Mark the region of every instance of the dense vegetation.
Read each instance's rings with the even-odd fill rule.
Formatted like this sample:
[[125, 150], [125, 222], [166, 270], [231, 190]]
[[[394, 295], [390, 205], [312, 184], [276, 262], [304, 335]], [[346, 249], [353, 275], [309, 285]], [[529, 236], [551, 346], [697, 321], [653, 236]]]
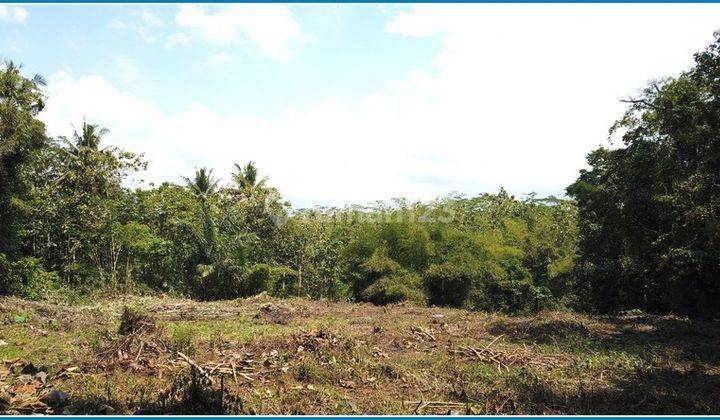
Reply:
[[208, 300], [246, 296], [264, 292], [281, 297], [297, 295], [383, 304], [404, 301], [514, 313], [560, 307], [609, 312], [632, 308], [705, 317], [720, 317], [720, 203], [720, 39], [696, 57], [696, 67], [680, 76], [651, 84], [638, 99], [631, 99], [627, 113], [611, 130], [622, 134], [623, 147], [612, 149], [601, 148], [589, 154], [589, 166], [567, 190], [573, 200], [529, 196], [518, 200], [505, 191], [473, 197], [453, 196], [424, 203], [401, 200], [364, 207], [293, 209], [251, 162], [236, 166], [232, 180], [222, 183], [204, 167], [186, 177], [184, 186], [167, 183], [152, 188], [128, 189], [123, 180], [146, 165], [142, 156], [103, 144], [105, 129], [84, 121], [72, 138], [48, 138], [38, 114], [44, 108], [43, 78], [27, 79], [13, 63], [5, 64], [0, 73], [0, 293], [39, 299], [49, 293], [69, 297], [95, 292], [164, 292]]
[[587, 159], [592, 169], [584, 171], [568, 191], [577, 201], [579, 207], [580, 245], [580, 281], [594, 307], [604, 312], [633, 307], [661, 313], [675, 313], [714, 318], [720, 318], [720, 208], [720, 38], [705, 51], [695, 55], [695, 67], [677, 77], [650, 84], [638, 98], [631, 98], [629, 110], [610, 131], [621, 133], [623, 147], [612, 150], [601, 148], [592, 152]]

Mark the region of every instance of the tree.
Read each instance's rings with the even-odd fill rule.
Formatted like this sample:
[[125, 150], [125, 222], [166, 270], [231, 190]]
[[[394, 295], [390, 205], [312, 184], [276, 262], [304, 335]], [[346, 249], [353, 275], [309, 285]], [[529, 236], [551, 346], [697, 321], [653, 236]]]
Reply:
[[101, 148], [103, 136], [109, 131], [84, 121], [80, 130], [75, 130], [71, 139], [63, 137], [50, 143], [42, 150], [30, 176], [33, 181], [33, 219], [26, 236], [33, 244], [34, 253], [43, 255], [46, 267], [60, 272], [65, 282], [73, 285], [88, 284], [96, 281], [105, 286], [117, 287], [119, 278], [121, 253], [128, 251], [120, 246], [115, 225], [129, 223], [131, 215], [126, 210], [129, 194], [121, 185], [126, 176], [145, 167], [146, 163], [141, 156], [110, 146]]
[[0, 221], [0, 252], [15, 256], [19, 251], [18, 231], [26, 218], [28, 210], [25, 201], [27, 197], [28, 187], [26, 178], [22, 172], [30, 162], [34, 153], [46, 143], [44, 124], [35, 117], [44, 108], [45, 100], [42, 89], [45, 84], [44, 80], [39, 74], [30, 79], [21, 75], [21, 67], [6, 61], [0, 68]]
[[204, 205], [210, 195], [214, 194], [217, 190], [219, 180], [215, 179], [212, 174], [213, 170], [204, 167], [196, 170], [193, 179], [183, 177], [187, 186], [198, 201]]
[[578, 201], [581, 234], [581, 265], [585, 292], [601, 312], [634, 308], [663, 313], [671, 312], [701, 317], [720, 317], [720, 279], [720, 34], [716, 34], [716, 40], [705, 51], [695, 55], [695, 67], [677, 77], [652, 83], [636, 98], [628, 98], [629, 109], [612, 128], [610, 133], [621, 133], [623, 147], [612, 150], [601, 148], [588, 155], [589, 170], [582, 171], [577, 181], [568, 187], [568, 193]]
[[264, 196], [267, 191], [266, 184], [268, 180], [268, 176], [258, 179], [258, 171], [253, 161], [249, 161], [243, 166], [234, 163], [237, 172], [233, 173], [233, 178], [238, 188], [239, 192], [247, 198], [258, 196], [264, 199]]

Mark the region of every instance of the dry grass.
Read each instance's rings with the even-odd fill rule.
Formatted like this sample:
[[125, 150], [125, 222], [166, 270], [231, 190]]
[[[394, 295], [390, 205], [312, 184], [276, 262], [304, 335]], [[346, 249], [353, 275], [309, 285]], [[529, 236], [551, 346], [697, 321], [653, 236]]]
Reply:
[[[446, 413], [505, 414], [654, 414], [659, 413], [720, 414], [720, 324], [669, 317], [643, 316], [597, 317], [557, 312], [521, 317], [406, 305], [380, 306], [299, 299], [279, 300], [264, 296], [241, 300], [203, 303], [179, 299], [128, 296], [87, 306], [60, 306], [0, 297], [0, 340], [0, 358], [30, 363], [48, 375], [42, 390], [53, 388], [67, 392], [71, 397], [61, 406], [42, 409], [63, 413], [164, 413], [353, 414], [439, 414]], [[18, 385], [19, 375], [0, 369], [0, 410], [13, 412], [13, 405], [1, 403]], [[122, 312], [125, 306], [145, 308], [138, 317]]]

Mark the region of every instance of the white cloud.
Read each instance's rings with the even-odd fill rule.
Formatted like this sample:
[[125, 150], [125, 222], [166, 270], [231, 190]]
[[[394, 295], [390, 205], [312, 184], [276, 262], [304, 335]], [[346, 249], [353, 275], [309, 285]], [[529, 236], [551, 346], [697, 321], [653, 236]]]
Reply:
[[223, 51], [209, 55], [208, 59], [202, 65], [203, 68], [210, 68], [223, 66], [232, 63], [236, 61], [238, 57], [226, 51]]
[[271, 4], [254, 5], [247, 4], [243, 5], [229, 5], [211, 13], [201, 6], [193, 5], [182, 5], [174, 18], [181, 32], [175, 34], [169, 39], [170, 44], [187, 42], [194, 38], [199, 38], [207, 42], [222, 45], [237, 42], [248, 42], [259, 49], [264, 54], [275, 59], [286, 59], [292, 56], [293, 45], [303, 40], [301, 25], [294, 18], [292, 13], [285, 5]]
[[[419, 6], [403, 10], [388, 22], [387, 30], [399, 36], [441, 35], [442, 45], [432, 72], [413, 72], [362, 98], [359, 105], [350, 98], [332, 97], [306, 108], [287, 108], [280, 118], [268, 119], [250, 115], [221, 115], [207, 105], [189, 104], [182, 113], [166, 114], [150, 102], [119, 90], [98, 76], [75, 78], [63, 73], [50, 77], [48, 109], [44, 114], [50, 133], [68, 132], [67, 123], [86, 117], [114, 130], [109, 140], [135, 151], [144, 151], [151, 162], [148, 180], [178, 180], [198, 166], [208, 165], [227, 180], [233, 163], [254, 159], [281, 191], [298, 205], [356, 203], [399, 196], [427, 199], [456, 190], [471, 194], [496, 190], [501, 184], [514, 193], [560, 193], [576, 176], [587, 152], [605, 141], [608, 126], [624, 111], [619, 99], [643, 86], [648, 79], [678, 73], [692, 64], [692, 54], [709, 43], [720, 16], [720, 5], [480, 5]], [[224, 29], [212, 35], [225, 40]], [[199, 22], [211, 15], [201, 11]]]
[[161, 34], [160, 30], [163, 25], [162, 19], [150, 10], [144, 9], [137, 11], [133, 11], [134, 19], [127, 19], [115, 18], [110, 21], [108, 25], [111, 29], [120, 30], [126, 30], [134, 32], [146, 42], [151, 43], [157, 41]]
[[142, 73], [135, 59], [121, 55], [114, 58], [114, 71], [123, 82], [130, 84], [134, 83], [142, 79]]
[[11, 22], [15, 22], [22, 23], [26, 21], [28, 14], [27, 10], [23, 7], [6, 5], [0, 5], [0, 21]]

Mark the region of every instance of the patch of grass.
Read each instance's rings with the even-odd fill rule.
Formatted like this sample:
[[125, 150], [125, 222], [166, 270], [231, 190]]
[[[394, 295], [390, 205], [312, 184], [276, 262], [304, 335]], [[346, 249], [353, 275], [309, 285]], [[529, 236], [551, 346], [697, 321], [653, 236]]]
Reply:
[[192, 326], [185, 324], [181, 324], [179, 325], [175, 325], [171, 328], [170, 343], [170, 348], [176, 352], [181, 352], [190, 355], [194, 354], [197, 349], [197, 332]]
[[9, 344], [0, 348], [0, 359], [13, 359], [18, 358], [29, 361], [39, 365], [52, 365], [68, 363], [87, 352], [82, 347], [83, 341], [81, 332], [47, 331], [32, 330], [30, 324], [12, 324], [3, 329], [3, 339]]
[[27, 323], [30, 321], [31, 317], [30, 313], [26, 311], [21, 311], [23, 312], [14, 312], [10, 315], [10, 319], [12, 323], [21, 324]]
[[[172, 350], [193, 353], [192, 360], [210, 369], [232, 354], [238, 367], [256, 380], [249, 382], [226, 373], [222, 400], [229, 404], [228, 396], [239, 396], [244, 414], [410, 414], [413, 409], [402, 401], [430, 400], [469, 403], [474, 414], [597, 414], [720, 413], [720, 358], [716, 353], [720, 337], [720, 323], [692, 322], [680, 318], [645, 315], [601, 317], [555, 312], [534, 316], [514, 317], [443, 309], [443, 324], [433, 323], [430, 317], [440, 309], [402, 306], [384, 307], [304, 300], [276, 301], [293, 308], [295, 316], [285, 325], [253, 318], [257, 301], [194, 302], [165, 298], [131, 298], [85, 307], [65, 307], [0, 297], [0, 308], [7, 307], [0, 337], [9, 344], [0, 348], [0, 359], [21, 358], [49, 369], [80, 365], [80, 373], [68, 376], [51, 376], [52, 386], [71, 394], [76, 413], [190, 413], [212, 398], [214, 412], [232, 412], [226, 404], [218, 411], [219, 372], [212, 373], [217, 382], [209, 389], [174, 386], [176, 380], [187, 386], [192, 381], [186, 368], [167, 368], [165, 361], [176, 357]], [[143, 356], [136, 360], [137, 346], [119, 363], [92, 370], [92, 359], [106, 344], [130, 339], [116, 336], [124, 302], [128, 300], [141, 308], [151, 308], [158, 320], [178, 318], [178, 307], [182, 307], [183, 320], [162, 324], [141, 339], [157, 339], [157, 354], [146, 344]], [[506, 369], [459, 351], [465, 346], [481, 349], [500, 333], [505, 335], [490, 348], [506, 356], [517, 355], [519, 360]], [[11, 322], [9, 314], [26, 310], [32, 319], [22, 323]], [[412, 326], [420, 326], [433, 333], [435, 340], [412, 333]], [[423, 414], [442, 414], [448, 411], [424, 409]], [[168, 398], [171, 388], [175, 388], [174, 397]], [[241, 367], [239, 357], [248, 362]]]

